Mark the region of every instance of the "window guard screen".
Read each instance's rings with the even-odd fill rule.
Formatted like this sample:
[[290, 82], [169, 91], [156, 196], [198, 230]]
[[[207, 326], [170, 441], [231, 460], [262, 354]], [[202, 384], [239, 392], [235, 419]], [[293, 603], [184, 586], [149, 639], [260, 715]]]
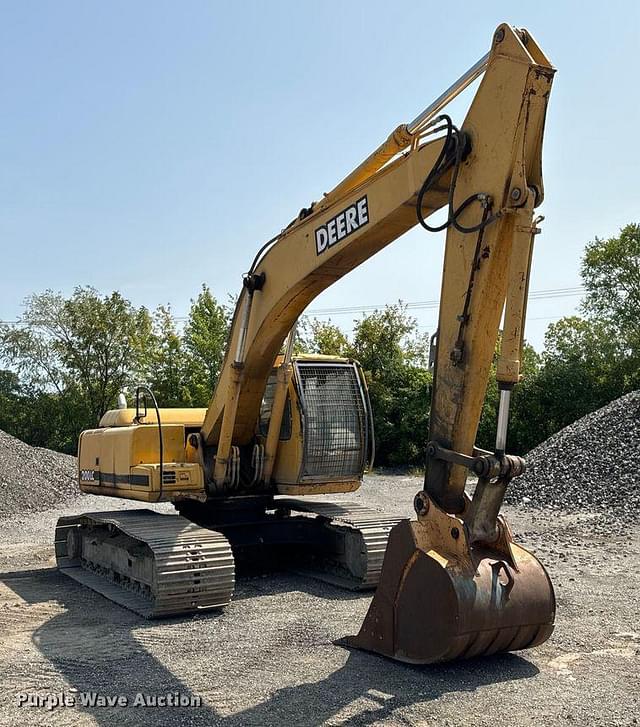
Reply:
[[304, 452], [303, 456], [302, 479], [311, 480], [359, 479], [365, 467], [369, 438], [365, 402], [357, 369], [354, 363], [325, 363], [296, 361], [295, 366], [303, 416]]

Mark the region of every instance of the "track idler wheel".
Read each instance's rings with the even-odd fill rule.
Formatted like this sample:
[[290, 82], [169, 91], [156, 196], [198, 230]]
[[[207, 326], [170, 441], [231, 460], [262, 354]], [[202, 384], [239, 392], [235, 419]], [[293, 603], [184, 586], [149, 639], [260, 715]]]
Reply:
[[430, 502], [426, 513], [416, 521], [403, 521], [394, 527], [390, 535], [378, 587], [359, 633], [344, 640], [344, 645], [378, 653], [407, 663], [426, 664], [530, 648], [546, 641], [554, 629], [555, 599], [552, 585], [544, 567], [531, 553], [513, 543], [506, 522], [500, 517], [498, 541], [490, 546], [469, 546], [463, 520], [446, 514]]

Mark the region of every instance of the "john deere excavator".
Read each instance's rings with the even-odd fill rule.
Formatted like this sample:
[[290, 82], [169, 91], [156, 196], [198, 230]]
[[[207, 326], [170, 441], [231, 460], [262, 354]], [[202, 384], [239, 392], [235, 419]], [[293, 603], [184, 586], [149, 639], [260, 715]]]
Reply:
[[[354, 588], [378, 588], [359, 634], [344, 643], [408, 662], [427, 663], [531, 647], [546, 640], [554, 628], [555, 600], [548, 574], [534, 556], [515, 543], [500, 508], [510, 480], [524, 471], [524, 460], [505, 452], [510, 393], [518, 382], [533, 240], [538, 230], [533, 210], [543, 201], [541, 154], [545, 118], [554, 69], [529, 32], [502, 24], [494, 34], [490, 51], [412, 122], [398, 126], [385, 142], [319, 202], [313, 203], [259, 250], [245, 277], [232, 322], [223, 369], [208, 409], [159, 409], [151, 391], [139, 386], [134, 407], [107, 411], [97, 429], [82, 432], [79, 443], [79, 478], [81, 491], [150, 503], [171, 502], [179, 514], [166, 514], [146, 509], [88, 513], [59, 520], [56, 531], [56, 557], [61, 571], [148, 618], [226, 606], [234, 591], [235, 557], [269, 547], [292, 550], [315, 575]], [[432, 232], [447, 229], [434, 374], [424, 489], [415, 496], [415, 520], [392, 517], [351, 503], [321, 502], [300, 496], [356, 491], [374, 451], [372, 416], [364, 377], [357, 361], [292, 353], [295, 322], [317, 295], [417, 224]], [[497, 369], [500, 397], [495, 452], [476, 449], [475, 439], [501, 319], [503, 334]], [[479, 76], [483, 76], [463, 123], [459, 129], [442, 109]], [[465, 487], [469, 474], [478, 478], [472, 496]], [[435, 226], [429, 218], [444, 209], [444, 221]]]

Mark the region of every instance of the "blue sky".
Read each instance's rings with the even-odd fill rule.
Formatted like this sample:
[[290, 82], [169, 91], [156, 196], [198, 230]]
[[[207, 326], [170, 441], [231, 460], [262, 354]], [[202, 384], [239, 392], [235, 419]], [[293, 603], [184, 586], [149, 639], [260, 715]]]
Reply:
[[[0, 240], [3, 264], [0, 320], [15, 320], [26, 295], [49, 288], [69, 294], [75, 285], [90, 284], [105, 292], [117, 289], [138, 305], [171, 304], [176, 316], [183, 316], [204, 281], [222, 301], [239, 289], [242, 275], [260, 244], [284, 226], [300, 209], [332, 187], [399, 124], [412, 118], [489, 49], [493, 29], [503, 20], [529, 29], [558, 69], [548, 115], [544, 160], [546, 195], [544, 233], [538, 238], [531, 287], [533, 291], [579, 286], [580, 253], [589, 239], [614, 235], [626, 223], [640, 220], [638, 62], [639, 5], [635, 2], [444, 3], [338, 2], [128, 2], [1, 0], [0, 5], [0, 79], [4, 104], [0, 129]], [[317, 298], [311, 309], [432, 300], [438, 297], [444, 239], [415, 229]], [[579, 296], [531, 301], [527, 336], [540, 349], [548, 321], [575, 310]], [[434, 330], [435, 310], [415, 310], [422, 332]], [[461, 122], [469, 96], [453, 106], [454, 118]], [[332, 316], [333, 321], [348, 328], [354, 315]]]

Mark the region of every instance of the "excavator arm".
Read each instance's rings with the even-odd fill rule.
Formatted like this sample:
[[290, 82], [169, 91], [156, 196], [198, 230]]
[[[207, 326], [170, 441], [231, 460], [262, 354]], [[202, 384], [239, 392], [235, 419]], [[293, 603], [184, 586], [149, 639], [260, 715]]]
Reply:
[[[430, 438], [442, 447], [471, 456], [500, 319], [509, 292], [508, 317], [510, 328], [505, 334], [503, 370], [508, 384], [516, 383], [523, 322], [514, 298], [528, 278], [533, 207], [542, 201], [541, 146], [546, 108], [554, 70], [532, 37], [503, 23], [494, 35], [491, 51], [412, 123], [399, 126], [386, 141], [327, 196], [300, 214], [255, 261], [247, 275], [236, 308], [222, 373], [204, 420], [201, 436], [215, 459], [212, 474], [218, 488], [224, 485], [231, 447], [251, 442], [267, 379], [286, 336], [302, 312], [326, 288], [437, 210], [447, 206], [447, 233]], [[463, 509], [464, 467], [434, 458], [428, 472], [426, 489], [445, 510], [458, 513]], [[443, 106], [484, 71], [484, 75], [461, 129], [453, 131], [449, 119], [436, 116]]]

